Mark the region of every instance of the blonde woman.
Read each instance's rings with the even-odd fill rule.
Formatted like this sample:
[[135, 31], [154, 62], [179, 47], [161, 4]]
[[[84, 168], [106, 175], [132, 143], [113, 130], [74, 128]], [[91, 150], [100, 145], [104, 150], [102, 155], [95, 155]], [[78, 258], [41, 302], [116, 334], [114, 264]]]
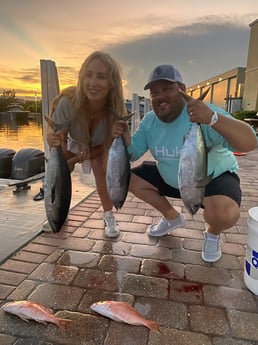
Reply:
[[106, 173], [107, 153], [112, 141], [111, 130], [112, 124], [118, 115], [122, 116], [126, 114], [123, 96], [121, 69], [117, 62], [107, 53], [96, 51], [87, 57], [81, 67], [79, 73], [77, 86], [68, 88], [61, 93], [54, 101], [53, 106], [52, 118], [55, 123], [62, 124], [66, 123], [68, 130], [54, 133], [49, 127], [47, 134], [47, 141], [50, 146], [58, 146], [61, 142], [65, 156], [72, 171], [76, 163], [82, 163], [82, 168], [85, 173], [90, 173], [92, 168], [96, 183], [96, 186], [102, 205], [104, 213], [103, 218], [105, 225], [105, 233], [107, 237], [115, 237], [119, 236], [119, 229], [116, 223], [114, 215], [112, 211], [113, 206], [107, 191], [106, 180]]

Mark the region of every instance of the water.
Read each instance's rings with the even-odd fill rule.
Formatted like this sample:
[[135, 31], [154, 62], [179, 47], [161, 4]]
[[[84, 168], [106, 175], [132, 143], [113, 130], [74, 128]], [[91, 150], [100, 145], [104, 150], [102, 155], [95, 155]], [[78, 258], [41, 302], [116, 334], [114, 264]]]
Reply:
[[[14, 193], [16, 186], [9, 186], [10, 180], [0, 178], [0, 236], [1, 240], [0, 249], [0, 263], [2, 262], [27, 243], [40, 232], [42, 231], [42, 227], [46, 219], [44, 200], [34, 202], [33, 198], [39, 191], [43, 184], [42, 179], [29, 183], [30, 189]], [[19, 121], [4, 119], [0, 114], [0, 148], [6, 148], [15, 150], [16, 152], [24, 148], [36, 148], [44, 151], [44, 143], [42, 125], [42, 118], [38, 115], [30, 118], [26, 121]], [[72, 195], [71, 208], [79, 202], [95, 189], [95, 180], [93, 176], [83, 174], [79, 164], [72, 174]]]
[[27, 120], [19, 120], [3, 119], [0, 114], [0, 148], [8, 148], [12, 149], [16, 151], [20, 149], [30, 147], [37, 148], [44, 151], [44, 146], [42, 124], [42, 120], [41, 115], [36, 115], [31, 117]]

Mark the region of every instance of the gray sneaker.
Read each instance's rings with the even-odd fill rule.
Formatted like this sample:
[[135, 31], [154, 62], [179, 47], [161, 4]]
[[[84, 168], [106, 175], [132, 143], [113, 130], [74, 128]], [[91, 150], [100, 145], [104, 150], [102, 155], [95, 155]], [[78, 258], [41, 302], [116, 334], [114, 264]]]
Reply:
[[104, 214], [103, 218], [105, 226], [105, 235], [110, 238], [118, 237], [120, 233], [118, 226], [117, 226], [115, 218], [112, 211], [105, 211]]
[[163, 217], [159, 223], [154, 225], [152, 225], [148, 228], [147, 233], [151, 236], [156, 237], [160, 237], [166, 235], [175, 229], [184, 227], [186, 222], [185, 217], [181, 214], [180, 214], [174, 219], [170, 220]]
[[220, 236], [214, 235], [207, 232], [204, 232], [204, 242], [202, 252], [202, 259], [206, 262], [210, 263], [218, 261], [221, 257], [222, 254], [221, 251]]

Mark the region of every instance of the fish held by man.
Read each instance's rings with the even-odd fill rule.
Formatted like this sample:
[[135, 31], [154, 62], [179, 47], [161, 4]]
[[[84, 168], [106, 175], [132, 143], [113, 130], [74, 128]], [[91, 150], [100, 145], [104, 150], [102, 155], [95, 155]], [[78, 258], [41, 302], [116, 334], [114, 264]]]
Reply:
[[[45, 208], [48, 221], [54, 233], [59, 233], [68, 215], [70, 207], [72, 193], [72, 189], [71, 174], [68, 165], [67, 161], [64, 156], [61, 145], [56, 147], [52, 147], [50, 153], [46, 169], [44, 181], [44, 196]], [[53, 122], [50, 117], [45, 116], [45, 119], [50, 127], [55, 131], [59, 130], [64, 129], [65, 125], [58, 125]]]
[[[178, 181], [181, 198], [186, 208], [192, 216], [197, 213], [197, 212], [202, 205], [202, 201], [205, 193], [205, 188], [211, 179], [212, 178], [207, 176], [207, 151], [201, 127], [201, 125], [197, 123], [192, 123], [190, 129], [186, 135], [180, 155], [178, 175]], [[188, 101], [192, 98], [180, 90], [183, 97]], [[209, 88], [199, 99], [203, 100], [209, 91]]]
[[132, 325], [142, 325], [151, 330], [155, 332], [160, 332], [160, 327], [158, 323], [154, 321], [145, 319], [141, 314], [132, 307], [129, 303], [120, 301], [101, 301], [92, 304], [90, 308], [94, 311], [117, 322], [123, 322]]
[[22, 300], [18, 301], [9, 302], [5, 303], [1, 308], [6, 312], [15, 315], [19, 317], [24, 321], [29, 322], [29, 320], [33, 320], [37, 322], [42, 323], [46, 325], [48, 323], [52, 323], [56, 325], [60, 328], [65, 330], [70, 323], [73, 322], [72, 320], [59, 318], [54, 315], [52, 310], [47, 308], [37, 302]]
[[204, 143], [201, 129], [199, 124], [193, 123], [190, 128], [189, 132], [188, 132], [180, 154], [178, 178], [179, 188], [181, 198], [186, 208], [189, 212], [192, 215], [196, 214], [202, 204], [203, 196], [204, 198], [205, 187], [207, 183], [207, 162], [206, 149]]

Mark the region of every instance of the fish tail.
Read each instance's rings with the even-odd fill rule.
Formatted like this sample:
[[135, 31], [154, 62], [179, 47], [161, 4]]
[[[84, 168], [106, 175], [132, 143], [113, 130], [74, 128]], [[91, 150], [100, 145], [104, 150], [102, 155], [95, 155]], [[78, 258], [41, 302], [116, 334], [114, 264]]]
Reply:
[[52, 128], [55, 132], [61, 130], [61, 131], [65, 131], [68, 130], [70, 121], [65, 121], [64, 123], [60, 124], [55, 123], [51, 118], [51, 117], [44, 115], [45, 120], [50, 128]]
[[68, 325], [69, 324], [74, 321], [69, 319], [64, 319], [58, 318], [56, 320], [56, 325], [62, 329], [66, 330]]
[[210, 183], [213, 177], [213, 174], [215, 173], [210, 174], [212, 175], [206, 176], [200, 180], [198, 180], [196, 185], [197, 185], [198, 188], [203, 188], [208, 184]]
[[159, 332], [160, 334], [160, 327], [158, 323], [154, 321], [148, 320], [147, 324], [146, 322], [146, 327], [155, 332]]
[[48, 125], [54, 130], [55, 130], [55, 124], [53, 120], [48, 116], [44, 115], [44, 117]]

